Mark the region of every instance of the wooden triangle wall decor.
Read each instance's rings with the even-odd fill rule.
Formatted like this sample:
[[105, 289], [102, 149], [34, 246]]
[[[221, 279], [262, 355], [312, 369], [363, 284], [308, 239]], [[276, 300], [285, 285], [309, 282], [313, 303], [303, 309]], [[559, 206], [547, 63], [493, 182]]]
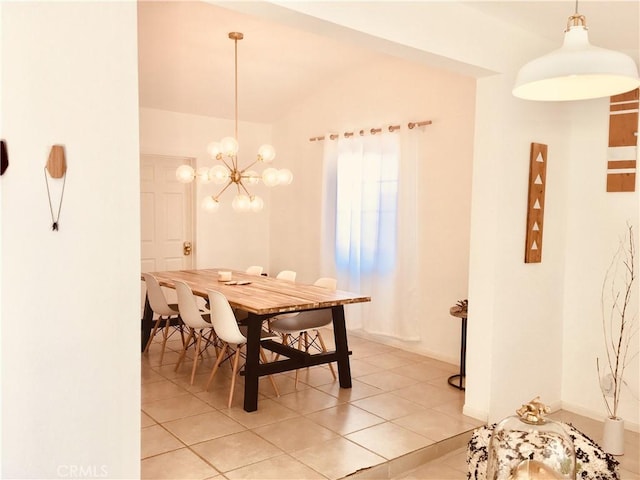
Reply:
[[542, 242], [546, 180], [547, 150], [547, 144], [531, 143], [530, 156], [529, 186], [528, 197], [527, 222], [527, 228], [525, 246], [525, 263], [540, 263], [542, 259]]

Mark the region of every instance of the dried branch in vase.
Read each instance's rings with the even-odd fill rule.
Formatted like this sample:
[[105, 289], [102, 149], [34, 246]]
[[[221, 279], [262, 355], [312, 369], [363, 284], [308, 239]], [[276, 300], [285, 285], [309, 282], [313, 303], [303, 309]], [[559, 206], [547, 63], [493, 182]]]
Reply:
[[632, 304], [634, 291], [633, 287], [636, 277], [636, 258], [633, 225], [627, 224], [627, 231], [611, 261], [603, 282], [601, 301], [602, 315], [602, 324], [606, 354], [606, 361], [601, 361], [597, 358], [597, 370], [600, 381], [601, 392], [610, 418], [618, 418], [618, 409], [624, 378], [625, 369], [634, 358], [638, 356], [638, 351], [633, 351], [634, 345], [632, 341], [638, 333], [638, 318], [637, 305]]

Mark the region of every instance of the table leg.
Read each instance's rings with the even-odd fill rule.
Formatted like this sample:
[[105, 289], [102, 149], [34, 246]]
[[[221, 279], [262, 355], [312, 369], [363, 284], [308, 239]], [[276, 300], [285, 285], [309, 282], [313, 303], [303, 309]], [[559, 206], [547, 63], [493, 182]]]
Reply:
[[145, 296], [145, 305], [144, 310], [143, 317], [141, 321], [141, 351], [144, 351], [150, 337], [153, 326], [153, 312], [150, 305], [149, 301], [148, 296]]
[[349, 352], [347, 340], [346, 326], [343, 305], [332, 307], [333, 326], [336, 351], [338, 356], [337, 365], [338, 363], [339, 382], [341, 388], [351, 388], [352, 386], [349, 357]]
[[246, 320], [247, 328], [246, 361], [245, 365], [244, 410], [250, 412], [257, 410], [259, 377], [258, 372], [260, 345], [260, 333], [262, 326], [262, 318], [250, 312]]

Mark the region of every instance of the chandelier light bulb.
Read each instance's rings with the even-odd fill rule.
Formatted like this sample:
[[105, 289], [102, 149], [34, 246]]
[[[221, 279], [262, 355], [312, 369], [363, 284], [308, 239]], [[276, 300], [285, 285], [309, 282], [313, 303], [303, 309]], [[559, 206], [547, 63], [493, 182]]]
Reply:
[[274, 159], [276, 154], [274, 147], [268, 144], [263, 144], [258, 151], [258, 155], [260, 160], [265, 163], [270, 163]]
[[221, 184], [226, 183], [229, 179], [230, 173], [227, 167], [223, 165], [216, 165], [210, 169], [208, 173], [209, 178], [216, 184]]
[[222, 152], [221, 146], [219, 142], [210, 142], [207, 147], [207, 151], [210, 156], [212, 159], [216, 159], [218, 155]]
[[250, 208], [252, 212], [261, 212], [264, 206], [264, 202], [261, 197], [257, 196], [253, 196], [250, 200]]
[[221, 151], [223, 155], [230, 156], [236, 156], [238, 151], [239, 147], [238, 143], [236, 139], [232, 137], [224, 137], [220, 142]]
[[192, 182], [195, 177], [195, 170], [189, 165], [182, 165], [177, 168], [176, 173], [176, 178], [179, 182], [184, 183], [188, 183]]
[[278, 184], [281, 185], [287, 185], [291, 184], [293, 179], [293, 175], [291, 171], [288, 169], [285, 168], [278, 170]]
[[203, 209], [207, 211], [208, 212], [214, 212], [218, 210], [220, 206], [220, 203], [212, 196], [208, 196], [203, 199], [202, 204]]
[[278, 173], [279, 173], [277, 169], [271, 167], [264, 170], [262, 174], [262, 179], [265, 185], [270, 187], [278, 185], [279, 181], [279, 177]]
[[235, 211], [240, 212], [244, 212], [248, 211], [251, 207], [251, 200], [247, 195], [243, 194], [239, 194], [235, 196], [235, 197], [232, 203], [232, 207]]

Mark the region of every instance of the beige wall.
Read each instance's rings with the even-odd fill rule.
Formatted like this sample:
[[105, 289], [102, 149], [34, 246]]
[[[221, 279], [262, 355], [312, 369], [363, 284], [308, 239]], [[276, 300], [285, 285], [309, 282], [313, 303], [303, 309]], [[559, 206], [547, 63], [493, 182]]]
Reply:
[[[265, 210], [258, 214], [251, 213], [237, 214], [231, 209], [231, 203], [236, 193], [232, 187], [222, 195], [220, 211], [209, 213], [199, 207], [205, 196], [217, 194], [221, 186], [212, 184], [195, 184], [195, 222], [196, 236], [194, 244], [195, 266], [199, 268], [224, 267], [243, 270], [250, 265], [269, 266], [269, 234], [270, 190], [262, 185], [252, 188], [251, 192], [264, 198]], [[195, 159], [197, 167], [210, 167], [217, 163], [209, 158], [206, 148], [209, 143], [234, 134], [234, 124], [232, 120], [214, 118], [143, 108], [140, 111], [140, 147], [142, 153], [190, 157]], [[246, 166], [253, 162], [260, 145], [271, 142], [271, 125], [239, 122], [239, 134], [241, 141], [239, 159], [241, 166]], [[284, 166], [277, 149], [273, 166], [280, 167]]]
[[309, 142], [309, 137], [332, 132], [342, 132], [399, 123], [406, 132], [408, 121], [433, 120], [433, 125], [411, 132], [420, 144], [417, 229], [419, 249], [419, 258], [402, 258], [401, 262], [418, 262], [420, 276], [417, 288], [421, 306], [420, 311], [408, 313], [419, 326], [421, 342], [399, 343], [404, 348], [421, 352], [455, 363], [459, 361], [460, 321], [449, 316], [449, 309], [456, 301], [467, 297], [471, 166], [473, 146], [475, 79], [396, 59], [390, 58], [383, 62], [352, 69], [314, 94], [274, 125], [274, 142], [285, 154], [281, 159], [295, 174], [294, 184], [272, 193], [271, 242], [271, 264], [296, 269], [301, 280], [310, 282], [330, 271], [333, 265], [320, 265], [323, 236], [321, 231], [323, 142]]
[[[511, 91], [516, 71], [525, 62], [559, 46], [505, 24], [497, 24], [470, 8], [451, 2], [415, 4], [406, 8], [394, 8], [391, 2], [373, 3], [363, 10], [353, 3], [325, 9], [320, 2], [275, 2], [282, 7], [306, 14], [295, 21], [318, 32], [327, 31], [341, 38], [368, 44], [369, 38], [359, 32], [381, 37], [371, 41], [377, 48], [478, 76], [473, 167], [469, 279], [470, 315], [467, 387], [464, 412], [477, 417], [497, 420], [510, 414], [534, 392], [556, 407], [565, 406], [600, 419], [606, 414], [598, 387], [594, 358], [603, 351], [599, 309], [590, 292], [599, 291], [604, 273], [601, 266], [609, 262], [611, 244], [620, 234], [623, 219], [638, 223], [638, 194], [603, 194], [606, 157], [606, 99], [565, 104], [527, 102], [512, 98]], [[550, 150], [550, 165], [543, 262], [538, 265], [523, 265], [529, 149], [530, 142], [548, 143]], [[624, 404], [628, 427], [638, 430], [638, 356], [628, 374], [629, 385]], [[536, 362], [536, 367], [523, 372], [519, 365]], [[454, 42], [448, 25], [457, 25]]]

